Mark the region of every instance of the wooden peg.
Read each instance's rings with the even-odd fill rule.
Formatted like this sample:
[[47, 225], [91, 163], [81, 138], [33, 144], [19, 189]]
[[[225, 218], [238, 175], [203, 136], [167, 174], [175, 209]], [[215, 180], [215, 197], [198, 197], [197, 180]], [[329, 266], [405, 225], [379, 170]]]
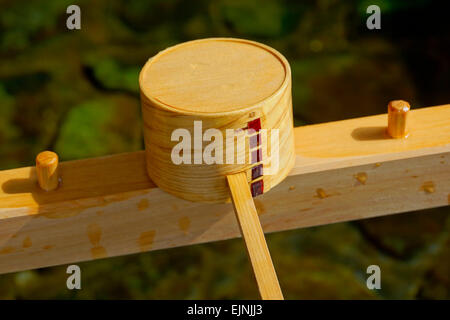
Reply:
[[266, 242], [264, 236], [259, 219], [248, 184], [246, 175], [243, 171], [235, 174], [229, 175], [227, 177], [235, 212], [241, 232], [246, 245], [248, 254], [253, 268], [261, 298], [264, 300], [284, 300], [283, 296]]
[[59, 161], [58, 156], [56, 153], [49, 151], [45, 151], [38, 154], [36, 158], [36, 169], [37, 177], [39, 185], [42, 189], [46, 191], [50, 191], [54, 190], [58, 187], [59, 183], [59, 178], [58, 169]]
[[405, 138], [408, 134], [406, 127], [407, 116], [410, 109], [409, 103], [403, 100], [394, 100], [389, 102], [388, 107], [388, 128], [387, 130], [389, 135], [393, 138]]

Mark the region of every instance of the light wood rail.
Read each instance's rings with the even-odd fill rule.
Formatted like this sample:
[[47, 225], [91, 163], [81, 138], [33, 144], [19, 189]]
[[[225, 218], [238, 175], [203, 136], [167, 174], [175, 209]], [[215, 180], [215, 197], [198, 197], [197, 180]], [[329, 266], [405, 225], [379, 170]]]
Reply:
[[[240, 234], [231, 203], [219, 204], [195, 203], [176, 198], [158, 189], [146, 176], [144, 151], [83, 160], [59, 163], [60, 186], [55, 190], [47, 192], [39, 188], [34, 167], [30, 167], [0, 171], [0, 273], [5, 273], [43, 267], [234, 238]], [[295, 128], [296, 162], [288, 177], [268, 193], [254, 199], [264, 233], [366, 218], [448, 205], [450, 201], [450, 105], [410, 110], [408, 115], [409, 135], [407, 139], [393, 139], [386, 135], [387, 114]]]

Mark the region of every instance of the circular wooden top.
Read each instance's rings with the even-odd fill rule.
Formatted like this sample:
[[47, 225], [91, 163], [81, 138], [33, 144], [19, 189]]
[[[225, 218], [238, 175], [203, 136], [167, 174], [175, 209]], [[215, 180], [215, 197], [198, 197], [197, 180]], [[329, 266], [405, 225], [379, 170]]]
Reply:
[[192, 113], [217, 113], [234, 111], [252, 106], [266, 99], [277, 92], [285, 81], [289, 68], [286, 59], [275, 50], [267, 46], [247, 40], [220, 38], [214, 38], [187, 42], [164, 50], [148, 61], [142, 70], [140, 76], [140, 87], [145, 96], [167, 108]]
[[58, 156], [56, 153], [49, 151], [43, 151], [38, 154], [36, 158], [36, 165], [39, 167], [46, 167], [57, 166], [58, 164]]
[[408, 102], [403, 100], [392, 100], [394, 101], [390, 101], [388, 105], [389, 111], [394, 112], [406, 112], [410, 110], [410, 106]]

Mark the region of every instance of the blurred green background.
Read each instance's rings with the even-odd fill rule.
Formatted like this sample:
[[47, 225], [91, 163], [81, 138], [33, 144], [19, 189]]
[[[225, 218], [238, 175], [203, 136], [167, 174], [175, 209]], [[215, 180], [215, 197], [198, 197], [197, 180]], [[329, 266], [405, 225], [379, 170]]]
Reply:
[[[150, 1], [75, 1], [61, 0], [49, 1], [1, 0], [0, 8], [0, 169], [32, 165], [36, 154], [45, 149], [55, 150], [64, 161], [143, 149], [138, 84], [138, 72], [148, 58], [166, 47], [187, 40], [214, 36], [247, 38], [263, 42], [281, 51], [290, 61], [293, 74], [293, 100], [296, 125], [314, 123], [384, 113], [389, 100], [402, 98], [409, 101], [413, 108], [450, 103], [449, 21], [438, 1], [341, 1], [333, 0], [311, 1], [269, 1], [253, 0], [207, 1], [156, 0]], [[285, 297], [289, 299], [450, 299], [450, 228], [449, 207], [427, 211], [271, 234], [267, 238]], [[82, 271], [82, 291], [67, 291], [65, 266], [0, 275], [0, 298], [127, 299], [258, 299], [258, 293], [242, 240], [234, 240], [80, 263]], [[382, 289], [371, 291], [366, 288], [366, 267], [378, 263], [382, 272]], [[69, 31], [66, 27], [66, 7], [77, 3], [81, 8], [81, 30]], [[366, 8], [373, 3], [382, 7], [381, 30], [368, 30]]]

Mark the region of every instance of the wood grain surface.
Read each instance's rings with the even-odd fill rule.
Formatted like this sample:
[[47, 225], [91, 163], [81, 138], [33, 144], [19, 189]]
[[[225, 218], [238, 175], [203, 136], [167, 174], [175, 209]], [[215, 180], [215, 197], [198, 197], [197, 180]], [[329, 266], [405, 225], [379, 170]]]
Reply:
[[[54, 191], [44, 192], [38, 185], [34, 167], [0, 171], [0, 273], [10, 272], [201, 243], [240, 237], [240, 233], [231, 203], [213, 204], [189, 202], [170, 195], [158, 188], [146, 175], [144, 151], [105, 157], [60, 163], [61, 185]], [[450, 199], [450, 104], [410, 111], [408, 120], [412, 126], [408, 139], [394, 139], [385, 136], [387, 114], [294, 128], [296, 162], [288, 177], [269, 192], [254, 199], [264, 233], [373, 217], [449, 205]]]

